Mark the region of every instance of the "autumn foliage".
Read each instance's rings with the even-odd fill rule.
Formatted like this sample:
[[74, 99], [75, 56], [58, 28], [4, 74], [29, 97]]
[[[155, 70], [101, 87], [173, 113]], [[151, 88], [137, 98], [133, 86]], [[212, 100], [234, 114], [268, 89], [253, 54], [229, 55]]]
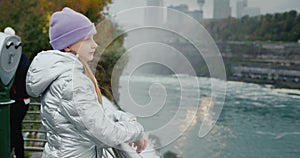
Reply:
[[6, 27], [9, 26], [15, 29], [17, 34], [22, 38], [23, 46], [23, 51], [32, 58], [38, 52], [42, 50], [51, 49], [49, 42], [48, 34], [49, 22], [50, 17], [53, 12], [60, 10], [64, 7], [69, 7], [84, 14], [90, 18], [93, 22], [97, 23], [102, 19], [101, 12], [107, 4], [111, 3], [111, 0], [25, 0], [0, 0], [0, 30], [2, 30]]
[[[69, 7], [86, 15], [96, 25], [100, 23], [100, 27], [97, 27], [98, 34], [94, 37], [100, 47], [97, 51], [101, 52], [101, 60], [96, 63], [96, 77], [103, 92], [107, 96], [112, 99], [111, 92], [111, 79], [112, 71], [116, 62], [125, 51], [123, 45], [124, 35], [121, 35], [117, 25], [112, 23], [109, 19], [105, 19], [101, 13], [105, 7], [113, 1], [111, 0], [0, 0], [0, 30], [2, 31], [5, 27], [9, 26], [15, 29], [17, 35], [21, 37], [23, 45], [23, 52], [32, 60], [35, 55], [41, 51], [51, 49], [48, 33], [50, 16], [54, 12], [60, 10], [64, 7]], [[114, 39], [117, 35], [118, 37]]]

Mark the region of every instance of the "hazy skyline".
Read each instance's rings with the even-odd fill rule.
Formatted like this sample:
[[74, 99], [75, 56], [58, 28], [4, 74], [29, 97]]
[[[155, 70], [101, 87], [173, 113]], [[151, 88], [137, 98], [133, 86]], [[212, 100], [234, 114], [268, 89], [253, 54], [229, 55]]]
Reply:
[[[251, 7], [259, 7], [261, 11], [261, 14], [272, 13], [283, 12], [291, 10], [295, 10], [300, 13], [300, 0], [263, 0], [265, 1], [259, 0], [248, 0], [248, 6]], [[113, 3], [110, 7], [110, 13], [113, 14], [123, 10], [132, 8], [137, 7], [145, 6], [146, 4], [146, 0], [113, 0]], [[164, 6], [177, 5], [182, 4], [186, 4], [188, 5], [190, 10], [194, 10], [198, 8], [197, 1], [198, 0], [164, 0]], [[204, 14], [204, 18], [212, 18], [213, 16], [213, 0], [205, 0], [205, 3], [203, 7]], [[236, 18], [236, 4], [237, 0], [231, 0], [231, 10], [232, 8], [231, 15]]]

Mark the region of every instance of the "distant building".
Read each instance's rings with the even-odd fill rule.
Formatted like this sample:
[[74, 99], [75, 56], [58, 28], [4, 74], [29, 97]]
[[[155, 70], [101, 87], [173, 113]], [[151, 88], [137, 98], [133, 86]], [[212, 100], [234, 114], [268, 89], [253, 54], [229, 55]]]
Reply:
[[[182, 12], [192, 17], [199, 22], [203, 20], [203, 10], [199, 10], [189, 11], [189, 9], [187, 5], [183, 4], [182, 4], [178, 6], [171, 6], [168, 8], [174, 9], [178, 11]], [[169, 22], [171, 22], [173, 24], [180, 24], [184, 23], [183, 19], [175, 18], [173, 15], [172, 17], [168, 17]], [[169, 16], [169, 13], [168, 14]]]
[[260, 8], [256, 7], [248, 7], [248, 1], [246, 0], [238, 0], [237, 3], [236, 14], [237, 12], [237, 18], [242, 18], [242, 17], [247, 15], [251, 17], [253, 16], [257, 16], [260, 15]]
[[189, 15], [199, 22], [201, 22], [203, 19], [203, 11], [201, 10], [196, 10], [188, 12], [188, 16]]
[[147, 0], [147, 6], [163, 6], [163, 0]]
[[188, 5], [184, 4], [181, 4], [177, 6], [172, 6], [172, 4], [169, 8], [173, 9], [186, 13], [188, 13], [189, 9], [188, 11]]
[[[192, 18], [197, 21], [200, 22], [203, 20], [203, 12], [204, 11], [200, 10], [189, 11], [188, 5], [182, 4], [177, 6], [172, 6], [172, 5], [167, 8], [169, 8], [167, 14], [167, 25], [170, 30], [175, 30], [180, 32], [180, 30], [186, 30], [183, 32], [191, 32], [189, 33], [193, 34], [194, 30], [199, 28], [197, 26], [197, 28], [191, 23], [192, 19]], [[168, 43], [181, 43], [185, 42], [185, 39], [177, 36], [174, 35], [176, 34], [170, 34], [172, 35], [164, 36], [164, 39], [168, 39], [165, 41]]]
[[222, 19], [227, 18], [231, 16], [231, 13], [230, 0], [214, 0], [213, 11], [213, 18], [216, 19]]
[[203, 8], [205, 1], [206, 0], [197, 0], [197, 2], [199, 6], [199, 10], [197, 10], [190, 12], [190, 15], [194, 18], [199, 21], [199, 22], [203, 20]]
[[150, 8], [147, 8], [145, 10], [145, 19], [144, 23], [147, 25], [155, 25], [155, 26], [159, 25], [163, 25], [165, 23], [164, 16], [165, 18], [164, 9], [162, 8], [151, 8], [151, 7], [163, 7], [164, 5], [163, 0], [147, 0], [147, 6], [151, 6]]
[[205, 2], [205, 0], [197, 0], [197, 2], [199, 6], [199, 10], [202, 11], [203, 10], [203, 6]]
[[241, 18], [243, 14], [243, 9], [247, 7], [249, 5], [247, 3], [249, 2], [246, 0], [239, 0], [237, 1], [236, 10], [237, 18]]
[[245, 8], [244, 8], [242, 13], [242, 17], [247, 15], [251, 17], [260, 15], [260, 9], [257, 7], [247, 7]]
[[183, 16], [179, 16], [175, 15], [178, 13], [176, 13], [171, 9], [174, 9], [175, 10], [183, 13], [186, 14], [188, 13], [188, 6], [184, 4], [182, 4], [178, 6], [172, 6], [172, 5], [167, 8], [171, 8], [168, 10], [167, 17], [167, 21], [168, 25], [175, 27], [180, 27], [181, 25], [181, 24], [185, 23]]

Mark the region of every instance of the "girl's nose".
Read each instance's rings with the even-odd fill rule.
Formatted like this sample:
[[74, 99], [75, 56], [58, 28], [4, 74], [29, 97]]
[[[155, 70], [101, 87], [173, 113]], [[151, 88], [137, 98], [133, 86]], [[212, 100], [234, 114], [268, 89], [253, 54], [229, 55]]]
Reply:
[[98, 45], [93, 39], [92, 48], [95, 49], [99, 46]]

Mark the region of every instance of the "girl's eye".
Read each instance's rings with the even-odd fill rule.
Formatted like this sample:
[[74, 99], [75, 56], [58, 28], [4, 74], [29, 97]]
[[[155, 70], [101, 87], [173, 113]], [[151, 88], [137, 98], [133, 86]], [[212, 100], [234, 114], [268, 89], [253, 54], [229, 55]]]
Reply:
[[89, 42], [92, 41], [94, 40], [92, 38], [89, 38], [85, 40]]

